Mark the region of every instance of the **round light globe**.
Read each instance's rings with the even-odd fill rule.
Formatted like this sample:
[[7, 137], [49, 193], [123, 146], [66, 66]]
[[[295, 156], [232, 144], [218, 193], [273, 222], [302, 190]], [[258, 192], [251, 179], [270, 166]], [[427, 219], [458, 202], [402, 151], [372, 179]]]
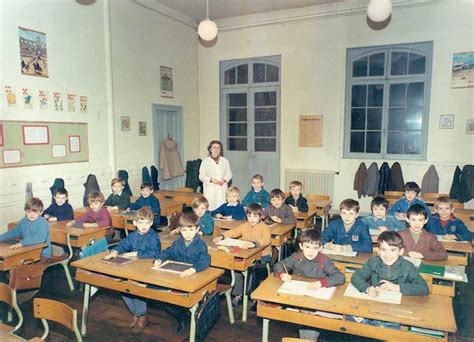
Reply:
[[206, 41], [210, 41], [214, 39], [217, 35], [218, 29], [216, 23], [208, 19], [205, 19], [200, 22], [198, 26], [198, 34], [200, 38]]
[[367, 11], [367, 14], [370, 19], [375, 22], [382, 22], [386, 20], [390, 15], [392, 12], [392, 4], [391, 0], [370, 0]]

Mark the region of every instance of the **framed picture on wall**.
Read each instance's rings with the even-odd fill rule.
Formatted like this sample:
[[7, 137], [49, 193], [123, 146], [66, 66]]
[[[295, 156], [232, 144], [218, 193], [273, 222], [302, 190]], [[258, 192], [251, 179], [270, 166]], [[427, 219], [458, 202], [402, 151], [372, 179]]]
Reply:
[[147, 136], [147, 122], [138, 122], [138, 130], [139, 136]]
[[466, 123], [466, 134], [474, 134], [474, 119], [468, 119]]
[[452, 76], [451, 88], [461, 88], [474, 87], [474, 51], [469, 51], [467, 52], [453, 53]]
[[164, 66], [160, 66], [160, 81], [161, 97], [172, 98], [173, 98], [173, 69], [169, 67]]
[[121, 116], [121, 131], [130, 131], [130, 116]]
[[445, 115], [440, 115], [440, 119], [439, 126], [440, 129], [453, 129], [454, 127], [454, 115], [452, 114], [443, 114]]
[[4, 141], [3, 128], [3, 124], [0, 124], [0, 146], [4, 146]]
[[49, 144], [49, 127], [45, 125], [22, 125], [23, 133], [23, 145], [38, 145]]
[[48, 77], [48, 60], [46, 44], [46, 34], [41, 32], [21, 27], [18, 27], [19, 31], [19, 41], [21, 65], [21, 72], [23, 75], [27, 75], [43, 77]]

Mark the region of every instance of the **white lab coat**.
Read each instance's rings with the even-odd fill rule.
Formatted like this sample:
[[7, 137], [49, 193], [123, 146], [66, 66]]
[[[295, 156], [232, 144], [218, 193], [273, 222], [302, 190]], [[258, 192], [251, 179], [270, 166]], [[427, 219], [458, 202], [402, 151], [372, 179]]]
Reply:
[[[232, 174], [228, 160], [221, 156], [217, 164], [210, 156], [204, 159], [201, 164], [199, 172], [199, 178], [203, 183], [203, 189], [204, 197], [209, 201], [209, 210], [213, 210], [217, 208], [221, 205], [226, 202], [226, 191], [228, 188], [227, 182], [232, 178]], [[221, 179], [225, 180], [225, 184], [221, 186], [210, 182], [210, 178]]]

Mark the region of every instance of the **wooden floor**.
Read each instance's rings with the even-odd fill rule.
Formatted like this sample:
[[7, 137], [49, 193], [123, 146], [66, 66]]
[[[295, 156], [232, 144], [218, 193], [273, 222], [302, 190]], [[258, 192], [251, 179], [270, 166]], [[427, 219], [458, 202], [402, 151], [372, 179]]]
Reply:
[[[188, 341], [188, 332], [184, 335], [175, 335], [176, 322], [165, 312], [160, 309], [159, 303], [150, 303], [149, 309], [150, 324], [142, 334], [134, 335], [127, 326], [131, 317], [119, 294], [110, 291], [100, 290], [91, 301], [88, 329], [88, 334], [84, 341], [111, 341], [115, 342], [126, 341]], [[261, 320], [251, 313], [246, 324], [241, 321], [241, 308], [234, 309], [236, 320], [234, 325], [229, 324], [225, 300], [221, 300], [221, 318], [207, 336], [206, 341], [237, 341], [248, 342], [261, 340]], [[82, 306], [82, 291], [70, 292], [66, 284], [66, 280], [61, 267], [56, 267], [47, 271], [44, 276], [42, 289], [37, 296], [55, 299], [66, 303], [81, 312]], [[474, 281], [469, 284], [460, 288], [460, 293], [454, 301], [458, 331], [456, 335], [457, 341], [465, 342], [474, 340], [474, 326], [473, 322], [474, 310]], [[40, 321], [32, 318], [32, 301], [20, 305], [25, 316], [25, 320], [20, 335], [29, 338], [42, 335], [43, 329]], [[270, 324], [270, 341], [281, 341], [281, 337], [298, 337], [298, 328], [294, 325], [273, 321]], [[48, 341], [71, 341], [75, 338], [70, 332], [58, 325], [51, 323], [51, 331]], [[322, 331], [320, 341], [369, 341], [371, 340], [349, 335]], [[474, 269], [471, 262], [468, 271], [468, 278], [474, 280]], [[432, 313], [435, 315], [443, 313]]]

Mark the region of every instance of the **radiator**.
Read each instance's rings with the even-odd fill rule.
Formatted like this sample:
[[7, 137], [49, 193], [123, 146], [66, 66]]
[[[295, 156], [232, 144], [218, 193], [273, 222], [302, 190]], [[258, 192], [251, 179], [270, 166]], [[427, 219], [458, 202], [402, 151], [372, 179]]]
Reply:
[[285, 169], [285, 191], [288, 191], [290, 182], [293, 181], [300, 181], [303, 185], [303, 194], [320, 195], [328, 195], [332, 198], [334, 198], [334, 176], [336, 175], [336, 171], [328, 170], [302, 169]]

